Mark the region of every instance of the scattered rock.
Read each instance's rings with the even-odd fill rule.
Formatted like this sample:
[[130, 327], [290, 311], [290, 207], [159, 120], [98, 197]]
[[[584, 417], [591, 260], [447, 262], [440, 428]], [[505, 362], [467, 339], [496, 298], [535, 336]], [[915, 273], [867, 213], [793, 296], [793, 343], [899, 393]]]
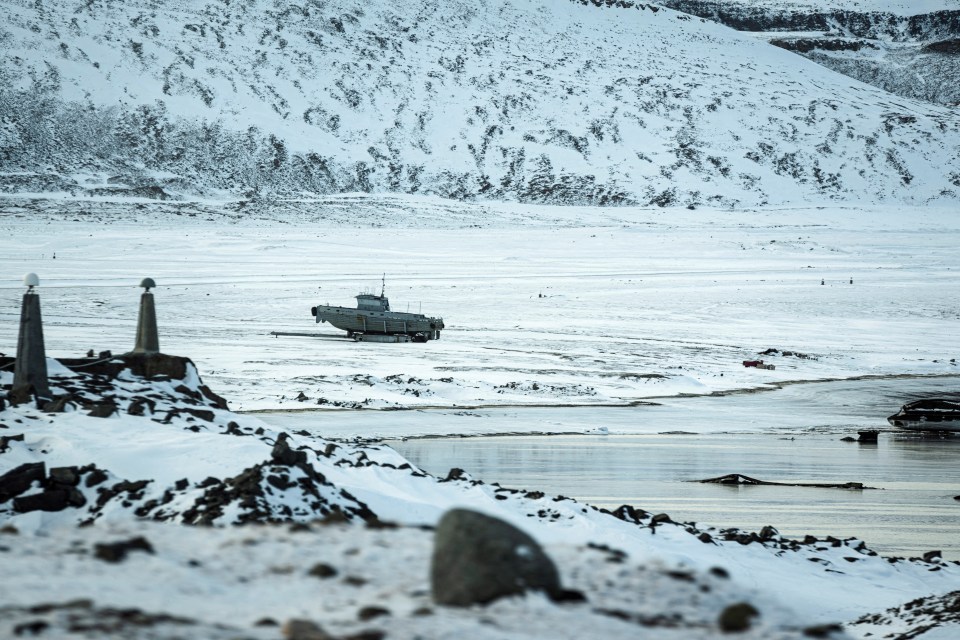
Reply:
[[107, 562], [115, 563], [124, 561], [130, 551], [143, 551], [152, 554], [154, 553], [153, 548], [147, 539], [141, 536], [137, 536], [129, 540], [112, 543], [96, 543], [94, 549], [94, 557]]
[[73, 466], [61, 467], [51, 468], [49, 472], [50, 481], [56, 484], [71, 486], [77, 486], [80, 481], [80, 476], [77, 467]]
[[8, 392], [7, 399], [12, 406], [16, 406], [29, 403], [33, 399], [34, 393], [33, 385], [22, 385]]
[[942, 551], [938, 550], [932, 550], [925, 552], [922, 556], [923, 560], [927, 562], [931, 562], [938, 559], [942, 559]]
[[385, 632], [375, 629], [364, 630], [357, 633], [342, 637], [341, 640], [381, 640], [386, 637]]
[[33, 636], [38, 636], [50, 627], [48, 622], [41, 620], [35, 620], [15, 625], [13, 629], [14, 636], [24, 636], [28, 635]]
[[464, 509], [453, 509], [443, 516], [436, 528], [431, 567], [431, 590], [434, 601], [440, 604], [459, 606], [488, 603], [501, 597], [520, 594], [528, 590], [542, 590], [552, 597], [560, 596], [561, 590], [557, 568], [535, 540], [509, 523], [480, 513]]
[[113, 415], [118, 410], [115, 404], [107, 402], [102, 402], [97, 404], [92, 405], [87, 415], [91, 417], [102, 418], [107, 418]]
[[[132, 400], [127, 409], [127, 414], [134, 416], [144, 416], [148, 405], [146, 400], [141, 398], [136, 398]], [[153, 412], [153, 408], [151, 406], [151, 413]]]
[[288, 640], [335, 640], [335, 638], [322, 629], [319, 625], [308, 620], [298, 619], [290, 619], [283, 624], [282, 631], [283, 636]]
[[297, 451], [292, 449], [288, 444], [289, 436], [285, 433], [280, 433], [272, 450], [271, 457], [275, 463], [288, 466], [294, 466], [300, 464], [305, 464], [307, 461], [307, 453], [304, 451]]
[[718, 619], [718, 623], [721, 630], [725, 633], [738, 633], [748, 630], [751, 626], [752, 622], [752, 618], [759, 616], [759, 612], [753, 605], [743, 602], [727, 606], [721, 613]]
[[730, 575], [728, 571], [724, 567], [715, 566], [710, 568], [709, 573], [714, 576], [718, 578], [725, 579], [729, 579]]
[[105, 482], [108, 478], [106, 472], [98, 468], [93, 468], [86, 476], [84, 483], [86, 487], [92, 487]]
[[[9, 443], [15, 441], [24, 441], [24, 434], [17, 434], [10, 436], [0, 436], [0, 453], [5, 453], [9, 448]], [[1, 406], [0, 410], [2, 410]]]
[[843, 629], [842, 625], [828, 623], [804, 628], [802, 632], [804, 636], [814, 638], [830, 638], [835, 633], [840, 633]]
[[60, 413], [65, 412], [69, 404], [75, 401], [73, 394], [65, 394], [56, 396], [44, 405], [42, 411], [49, 413]]
[[362, 608], [358, 612], [358, 619], [362, 621], [367, 621], [378, 617], [391, 615], [390, 610], [379, 606], [367, 606]]
[[772, 540], [780, 535], [778, 530], [772, 526], [768, 525], [763, 527], [759, 533], [760, 540], [767, 541]]
[[46, 490], [40, 493], [17, 497], [13, 501], [13, 510], [19, 513], [27, 513], [35, 511], [57, 512], [66, 509], [70, 504], [68, 490], [64, 488]]
[[272, 618], [265, 617], [258, 620], [254, 623], [254, 627], [272, 627], [279, 626], [278, 622]]
[[308, 575], [323, 579], [335, 577], [339, 573], [336, 569], [330, 565], [325, 563], [317, 563], [309, 570]]
[[35, 481], [43, 482], [46, 476], [45, 463], [40, 462], [36, 463], [26, 463], [15, 468], [0, 476], [0, 504], [14, 497], [19, 495], [29, 489]]

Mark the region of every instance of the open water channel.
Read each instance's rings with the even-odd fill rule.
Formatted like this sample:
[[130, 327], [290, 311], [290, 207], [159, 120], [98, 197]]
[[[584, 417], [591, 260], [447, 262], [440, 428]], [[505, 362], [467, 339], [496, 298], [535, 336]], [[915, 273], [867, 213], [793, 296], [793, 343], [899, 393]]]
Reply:
[[[443, 477], [451, 467], [460, 467], [476, 478], [514, 488], [535, 489], [604, 507], [630, 504], [648, 511], [669, 513], [675, 520], [754, 530], [773, 524], [783, 535], [857, 537], [884, 555], [917, 556], [928, 550], [941, 549], [945, 558], [960, 560], [960, 436], [923, 435], [890, 428], [885, 419], [908, 400], [929, 396], [960, 397], [960, 377], [853, 380], [789, 385], [780, 390], [713, 397], [660, 399], [657, 406], [622, 407], [528, 408], [344, 413], [323, 422], [338, 422], [337, 429], [362, 434], [366, 425], [376, 432], [375, 421], [389, 421], [399, 433], [478, 433], [488, 424], [492, 433], [551, 433], [555, 434], [392, 439], [386, 442], [424, 470]], [[873, 489], [855, 490], [828, 488], [700, 484], [697, 480], [738, 472], [765, 481], [831, 483], [860, 482]], [[305, 428], [316, 423], [316, 416], [275, 414], [263, 417], [278, 427]], [[841, 440], [866, 428], [882, 429], [876, 445]]]

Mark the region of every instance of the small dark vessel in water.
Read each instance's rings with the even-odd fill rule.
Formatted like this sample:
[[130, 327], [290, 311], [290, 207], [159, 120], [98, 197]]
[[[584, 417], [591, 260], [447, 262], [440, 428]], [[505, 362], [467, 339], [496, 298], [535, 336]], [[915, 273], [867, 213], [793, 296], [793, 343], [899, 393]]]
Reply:
[[893, 426], [911, 430], [930, 431], [943, 431], [960, 432], [960, 401], [937, 398], [912, 401], [904, 405], [898, 413], [888, 417], [888, 422]]
[[326, 321], [335, 327], [347, 331], [347, 337], [361, 340], [366, 336], [408, 336], [403, 339], [418, 342], [439, 339], [441, 331], [445, 326], [442, 318], [430, 317], [417, 313], [395, 312], [390, 310], [389, 301], [385, 296], [385, 282], [380, 294], [362, 293], [356, 296], [357, 308], [326, 305], [319, 305], [310, 309], [317, 323]]

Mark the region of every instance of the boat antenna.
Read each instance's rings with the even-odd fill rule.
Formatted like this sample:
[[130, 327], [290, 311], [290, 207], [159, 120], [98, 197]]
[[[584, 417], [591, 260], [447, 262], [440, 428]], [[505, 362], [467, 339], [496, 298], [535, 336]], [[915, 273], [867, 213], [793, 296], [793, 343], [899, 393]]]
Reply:
[[382, 282], [381, 297], [383, 297], [385, 293], [385, 273], [384, 273], [382, 278]]

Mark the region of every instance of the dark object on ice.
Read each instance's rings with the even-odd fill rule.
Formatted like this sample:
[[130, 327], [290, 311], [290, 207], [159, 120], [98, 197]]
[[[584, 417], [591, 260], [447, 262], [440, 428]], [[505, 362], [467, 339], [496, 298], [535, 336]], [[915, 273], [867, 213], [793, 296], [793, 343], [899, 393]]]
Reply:
[[858, 441], [862, 443], [877, 443], [879, 431], [877, 430], [865, 430], [861, 431], [857, 431], [859, 436]]
[[360, 340], [370, 336], [407, 336], [415, 342], [422, 342], [439, 339], [441, 330], [445, 328], [443, 319], [419, 314], [391, 311], [388, 299], [384, 294], [385, 285], [379, 295], [370, 293], [357, 295], [357, 308], [325, 305], [319, 305], [310, 309], [318, 324], [325, 321], [346, 332], [348, 337]]
[[801, 483], [764, 481], [740, 474], [727, 474], [727, 475], [696, 481], [700, 483], [709, 483], [729, 485], [755, 485], [778, 486], [810, 487], [817, 488], [834, 488], [858, 490], [867, 489], [876, 489], [872, 487], [866, 487], [861, 483], [857, 482], [837, 483]]
[[541, 590], [554, 599], [563, 596], [557, 569], [552, 561], [533, 538], [507, 522], [473, 511], [462, 509], [453, 509], [445, 514], [437, 524], [431, 566], [431, 588], [433, 600], [438, 604], [460, 606], [488, 603], [501, 597], [521, 594], [529, 590]]
[[137, 536], [129, 540], [112, 543], [97, 543], [94, 547], [94, 556], [99, 559], [113, 563], [123, 561], [131, 551], [143, 551], [152, 554], [154, 553], [153, 548], [147, 539], [141, 536]]
[[756, 368], [770, 370], [774, 370], [776, 365], [769, 364], [765, 364], [763, 360], [743, 360], [743, 366], [749, 368]]
[[743, 602], [731, 605], [725, 608], [721, 613], [718, 619], [718, 624], [724, 633], [737, 633], [745, 631], [751, 627], [752, 619], [760, 615], [758, 610], [752, 605], [748, 603]]
[[890, 424], [896, 427], [912, 430], [927, 431], [941, 431], [960, 432], [960, 401], [936, 398], [913, 401], [904, 405], [898, 413], [886, 418]]
[[843, 628], [841, 625], [834, 623], [827, 623], [820, 625], [816, 625], [804, 628], [802, 632], [805, 637], [816, 638], [829, 638], [833, 636], [833, 634], [842, 632]]

